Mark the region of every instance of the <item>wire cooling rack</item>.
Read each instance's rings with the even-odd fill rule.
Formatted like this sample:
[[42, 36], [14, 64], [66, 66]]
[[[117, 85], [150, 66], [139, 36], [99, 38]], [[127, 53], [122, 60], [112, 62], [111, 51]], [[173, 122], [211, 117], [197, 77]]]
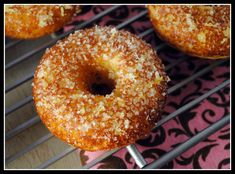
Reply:
[[[125, 147], [133, 158], [138, 166], [141, 168], [147, 169], [160, 168], [187, 150], [203, 140], [225, 126], [230, 123], [230, 113], [221, 119], [199, 133], [165, 154], [158, 159], [148, 164], [134, 144]], [[68, 36], [73, 30], [64, 33], [44, 43], [22, 55], [13, 59], [5, 64], [6, 75], [10, 74], [12, 69], [23, 62], [29, 59], [33, 56], [56, 43], [56, 41]], [[230, 80], [228, 79], [219, 85], [203, 94], [194, 100], [182, 106], [172, 113], [162, 118], [155, 127], [157, 128], [180, 114], [196, 105], [211, 95], [230, 84]], [[5, 157], [5, 164], [8, 164], [16, 160], [29, 152], [41, 144], [46, 142], [54, 136], [50, 133], [49, 133], [32, 142], [19, 151]], [[179, 89], [201, 76], [205, 74], [214, 68], [230, 60], [226, 59], [227, 60], [221, 60], [215, 61], [211, 64], [173, 86], [168, 89], [168, 94], [169, 94]], [[40, 118], [36, 115], [18, 125], [5, 133], [5, 141], [8, 141], [29, 128], [40, 122]], [[13, 113], [20, 110], [24, 106], [28, 104], [33, 105], [32, 96], [28, 94], [28, 96], [16, 102], [10, 104], [10, 106], [5, 108], [5, 120]], [[120, 5], [115, 5], [101, 12], [90, 19], [77, 25], [75, 29], [81, 29], [93, 24], [107, 15], [121, 7]], [[70, 146], [51, 158], [46, 160], [35, 168], [41, 169], [46, 168], [76, 150], [76, 148]], [[6, 94], [13, 91], [18, 87], [33, 79], [33, 72], [31, 72], [21, 78], [5, 84], [5, 92]], [[121, 149], [113, 149], [115, 150], [107, 151], [92, 161], [81, 167], [83, 169], [88, 169], [100, 162], [107, 157], [120, 150]], [[145, 10], [116, 26], [116, 28], [121, 29], [146, 16], [147, 16], [147, 10]], [[15, 40], [5, 44], [5, 51], [13, 50], [25, 41], [20, 40]], [[175, 61], [173, 63], [166, 66], [166, 71], [187, 60], [189, 57], [182, 54], [182, 58]], [[139, 37], [144, 37], [154, 32], [154, 28], [150, 28], [139, 34]], [[158, 51], [167, 46], [164, 42], [156, 47], [157, 52]], [[8, 59], [7, 54], [5, 59]], [[37, 62], [34, 63], [36, 66]]]

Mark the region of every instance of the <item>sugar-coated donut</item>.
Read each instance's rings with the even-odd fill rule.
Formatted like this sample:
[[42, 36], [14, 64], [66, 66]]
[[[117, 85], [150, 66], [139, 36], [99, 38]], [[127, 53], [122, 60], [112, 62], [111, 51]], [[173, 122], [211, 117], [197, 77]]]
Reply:
[[198, 57], [216, 59], [221, 58], [225, 58], [229, 57], [230, 53], [230, 5], [148, 5], [149, 16], [156, 31], [160, 38], [161, 38], [174, 47], [190, 55]]
[[70, 144], [85, 150], [93, 151], [98, 150], [106, 150], [124, 146], [135, 142], [135, 141], [148, 135], [158, 119], [163, 109], [166, 97], [168, 77], [164, 70], [164, 66], [154, 50], [144, 41], [129, 32], [120, 30], [120, 31], [113, 27], [102, 27], [96, 26], [91, 28], [82, 30], [78, 30], [46, 51], [41, 60], [35, 72], [33, 84], [33, 95], [36, 109], [43, 122], [52, 133], [64, 141]]
[[71, 20], [75, 13], [79, 11], [79, 6], [71, 5], [5, 5], [5, 32], [6, 36], [13, 38], [22, 39], [31, 39], [38, 38], [45, 35], [52, 33], [58, 30]]

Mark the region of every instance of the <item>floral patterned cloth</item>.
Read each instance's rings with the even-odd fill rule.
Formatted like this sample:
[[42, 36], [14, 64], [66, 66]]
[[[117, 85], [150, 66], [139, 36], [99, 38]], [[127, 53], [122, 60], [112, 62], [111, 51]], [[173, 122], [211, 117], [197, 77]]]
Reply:
[[[149, 163], [157, 159], [181, 143], [192, 137], [205, 128], [206, 128], [229, 113], [230, 107], [230, 85], [215, 93], [198, 104], [152, 131], [148, 137], [142, 140], [138, 140], [135, 144], [147, 162]], [[230, 168], [230, 125], [228, 125], [193, 147], [162, 167], [169, 169], [213, 169]], [[169, 94], [164, 112], [163, 117], [173, 112], [182, 106], [195, 99], [209, 90], [215, 87], [224, 81], [230, 78], [230, 63], [228, 59], [222, 64], [214, 68], [210, 71], [177, 90]], [[191, 76], [205, 67], [219, 60], [211, 60], [189, 57], [188, 59], [180, 63], [167, 71], [170, 78], [169, 88], [174, 85]], [[93, 169], [102, 168], [131, 169], [139, 168], [125, 147], [92, 167]], [[140, 5], [133, 5], [131, 6], [122, 6], [94, 23], [102, 26], [111, 25], [115, 26], [145, 10], [145, 7]], [[56, 34], [73, 29], [75, 25], [77, 25], [89, 19], [111, 6], [100, 6], [83, 6], [82, 12], [75, 17], [72, 22], [62, 29]], [[157, 52], [165, 65], [166, 66], [178, 60], [183, 58], [182, 53], [166, 45]], [[137, 35], [152, 27], [147, 15], [137, 21], [123, 28]], [[83, 166], [100, 156], [105, 151], [93, 152], [78, 150], [78, 153], [81, 157]], [[151, 34], [143, 38], [155, 48], [163, 43], [153, 31]]]

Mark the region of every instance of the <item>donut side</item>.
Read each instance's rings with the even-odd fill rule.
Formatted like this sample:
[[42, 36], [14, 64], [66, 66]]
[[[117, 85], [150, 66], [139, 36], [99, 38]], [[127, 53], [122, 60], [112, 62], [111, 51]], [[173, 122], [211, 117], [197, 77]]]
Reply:
[[216, 6], [184, 5], [147, 5], [148, 10], [150, 19], [153, 25], [158, 36], [163, 40], [173, 47], [180, 50], [186, 54], [202, 58], [216, 59], [225, 58], [229, 57], [230, 53], [230, 8], [228, 5]]

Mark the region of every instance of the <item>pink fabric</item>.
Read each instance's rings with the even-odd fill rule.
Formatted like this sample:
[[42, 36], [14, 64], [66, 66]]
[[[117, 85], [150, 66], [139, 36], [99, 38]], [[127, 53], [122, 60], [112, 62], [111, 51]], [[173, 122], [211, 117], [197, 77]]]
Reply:
[[[145, 160], [149, 163], [159, 158], [158, 154], [167, 152], [173, 149], [172, 145], [184, 142], [191, 137], [190, 133], [195, 134], [206, 128], [211, 124], [228, 114], [230, 107], [230, 91], [229, 93], [230, 87], [227, 87], [227, 90], [223, 89], [204, 100], [198, 105], [181, 114], [180, 113], [181, 122], [178, 116], [164, 124], [161, 128], [156, 131], [151, 133], [152, 140], [142, 140], [148, 143], [158, 144], [152, 146], [137, 142], [136, 145], [139, 150], [145, 158]], [[187, 169], [198, 168], [208, 169], [225, 168], [230, 168], [230, 136], [229, 131], [230, 125], [227, 126], [207, 138], [214, 141], [201, 142], [182, 154], [163, 168]], [[173, 105], [180, 107], [186, 104], [190, 101], [194, 99], [220, 84], [225, 80], [228, 79], [230, 74], [229, 65], [223, 65], [212, 69], [211, 71], [189, 83], [179, 91], [168, 96], [167, 102], [164, 115], [174, 112], [176, 109]], [[188, 60], [181, 63], [169, 71], [168, 74], [172, 80], [168, 86], [172, 86], [192, 75], [197, 71], [201, 69], [200, 66], [204, 66], [212, 64], [215, 60], [209, 60], [190, 57]], [[138, 168], [133, 158], [130, 157], [130, 161], [127, 160], [129, 155], [127, 150], [124, 148], [115, 153], [110, 157], [92, 167], [93, 169], [102, 168], [103, 165], [107, 168], [119, 168], [121, 163], [124, 168]], [[138, 14], [144, 10], [144, 6], [126, 6], [116, 11], [116, 15], [107, 15], [97, 22], [95, 23], [102, 26], [108, 23], [120, 23]], [[64, 28], [65, 31], [72, 29], [75, 22], [79, 21], [82, 22], [90, 19], [96, 14], [94, 13], [111, 7], [109, 6], [93, 6], [91, 9], [87, 8], [88, 10], [85, 14], [81, 14], [74, 18], [73, 22]], [[182, 53], [169, 47], [167, 47], [158, 53], [165, 64], [170, 64], [179, 59], [182, 58]], [[127, 29], [138, 34], [152, 27], [147, 17], [131, 24]], [[85, 165], [100, 156], [105, 151], [93, 152], [83, 152], [78, 151]], [[147, 42], [151, 43], [154, 48], [162, 42], [152, 33], [144, 38]], [[172, 128], [177, 128], [180, 134], [177, 137]], [[162, 138], [164, 142], [157, 143]], [[204, 119], [206, 117], [209, 122]], [[115, 162], [118, 158], [119, 162]], [[224, 133], [220, 131], [225, 130]]]

